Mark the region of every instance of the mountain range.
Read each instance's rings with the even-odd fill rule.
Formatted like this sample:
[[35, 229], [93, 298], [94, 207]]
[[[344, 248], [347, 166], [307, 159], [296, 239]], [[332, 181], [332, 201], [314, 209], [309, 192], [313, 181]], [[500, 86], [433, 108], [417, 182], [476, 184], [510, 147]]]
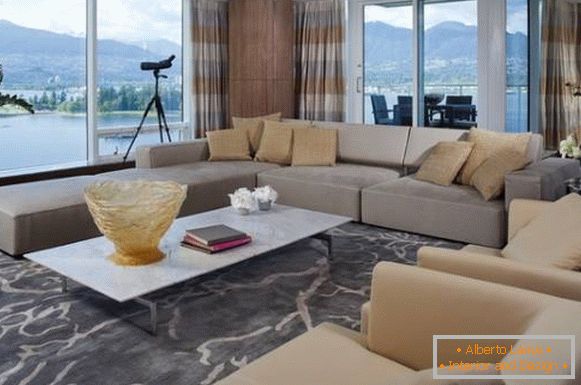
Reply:
[[[0, 60], [4, 66], [5, 74], [4, 86], [11, 87], [38, 86], [42, 87], [57, 82], [67, 86], [84, 83], [85, 69], [85, 50], [86, 42], [84, 38], [43, 30], [24, 27], [5, 20], [0, 20]], [[181, 57], [181, 47], [176, 43], [165, 40], [158, 40], [143, 42], [124, 42], [108, 39], [99, 39], [97, 44], [98, 60], [98, 70], [100, 82], [111, 83], [118, 81], [138, 82], [151, 79], [151, 74], [140, 71], [139, 67], [140, 61], [157, 61], [165, 58], [172, 54]], [[177, 60], [169, 74], [176, 75], [181, 72]]]
[[[62, 88], [85, 83], [85, 38], [20, 26], [5, 20], [0, 20], [0, 61], [5, 71], [4, 88], [43, 88], [55, 83]], [[426, 80], [432, 82], [452, 82], [475, 83], [477, 76], [477, 27], [455, 22], [443, 22], [425, 30], [425, 43]], [[382, 22], [367, 22], [365, 26], [365, 58], [367, 73], [367, 84], [390, 82], [394, 84], [407, 83], [411, 80], [412, 30], [393, 26]], [[158, 61], [174, 53], [180, 59], [181, 47], [171, 41], [163, 40], [135, 42], [104, 39], [98, 41], [98, 72], [100, 84], [117, 84], [127, 82], [151, 82], [151, 73], [140, 71], [139, 66], [140, 61]], [[509, 61], [509, 76], [526, 78], [527, 36], [521, 33], [507, 33], [507, 49]], [[172, 69], [167, 72], [171, 80], [177, 80], [182, 71], [177, 59]]]

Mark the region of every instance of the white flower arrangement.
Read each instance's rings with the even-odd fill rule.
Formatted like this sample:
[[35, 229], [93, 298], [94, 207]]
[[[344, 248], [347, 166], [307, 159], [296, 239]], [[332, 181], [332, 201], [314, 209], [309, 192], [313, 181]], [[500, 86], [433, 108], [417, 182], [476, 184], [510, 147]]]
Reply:
[[228, 194], [232, 206], [240, 213], [244, 215], [248, 214], [252, 211], [256, 209], [256, 200], [253, 193], [249, 189], [245, 188], [239, 188], [232, 194]]
[[267, 186], [256, 188], [253, 193], [257, 201], [262, 202], [269, 202], [273, 203], [277, 201], [278, 195], [277, 191], [274, 190], [271, 186], [267, 185]]
[[566, 140], [561, 141], [560, 146], [559, 152], [563, 158], [569, 157], [574, 158], [581, 158], [581, 149], [574, 136], [570, 134]]
[[278, 194], [272, 187], [267, 185], [267, 186], [256, 188], [253, 193], [258, 205], [259, 209], [263, 211], [267, 211], [271, 209], [273, 204], [278, 199]]

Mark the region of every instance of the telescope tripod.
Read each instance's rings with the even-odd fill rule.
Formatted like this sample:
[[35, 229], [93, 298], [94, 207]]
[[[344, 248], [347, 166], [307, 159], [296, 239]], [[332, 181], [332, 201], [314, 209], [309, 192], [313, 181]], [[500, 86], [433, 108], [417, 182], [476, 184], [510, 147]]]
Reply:
[[172, 141], [161, 99], [159, 92], [159, 79], [163, 78], [167, 79], [167, 76], [160, 74], [160, 70], [158, 68], [152, 72], [155, 78], [155, 93], [154, 95], [147, 105], [140, 123], [124, 156], [122, 161], [126, 162], [132, 148], [143, 127], [145, 120], [154, 105], [157, 113], [158, 124], [160, 137], [160, 142], [164, 144], [164, 129], [167, 136], [168, 142]]

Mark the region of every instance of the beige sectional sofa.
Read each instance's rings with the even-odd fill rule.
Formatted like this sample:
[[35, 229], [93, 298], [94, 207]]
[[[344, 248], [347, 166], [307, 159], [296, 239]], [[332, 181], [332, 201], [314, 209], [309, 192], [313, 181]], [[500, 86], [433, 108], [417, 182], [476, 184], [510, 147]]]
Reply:
[[[203, 139], [186, 142], [140, 147], [136, 153], [137, 168], [96, 175], [0, 187], [0, 250], [16, 255], [94, 237], [99, 234], [91, 219], [83, 198], [83, 189], [91, 183], [103, 179], [122, 179], [173, 180], [188, 185], [188, 196], [179, 215], [187, 215], [228, 205], [227, 194], [237, 188], [269, 184], [279, 191], [279, 201], [284, 204], [350, 216], [354, 221], [492, 247], [500, 247], [506, 242], [506, 200], [484, 201], [475, 189], [457, 185], [444, 187], [416, 180], [413, 175], [434, 145], [440, 141], [461, 140], [467, 131], [449, 129], [379, 126], [323, 122], [311, 122], [317, 127], [338, 129], [338, 164], [334, 167], [281, 167], [275, 164], [246, 161], [208, 162], [208, 142]], [[553, 200], [565, 194], [564, 180], [580, 174], [579, 162], [559, 159], [540, 160], [542, 137], [534, 135], [529, 148], [529, 158], [533, 163], [524, 170], [508, 175], [506, 196], [510, 199], [522, 197]]]
[[[244, 367], [216, 385], [289, 385], [306, 384], [329, 385], [419, 385], [456, 383], [456, 381], [432, 381], [432, 335], [518, 335], [529, 334], [552, 335], [573, 335], [581, 339], [581, 303], [519, 289], [512, 289], [509, 296], [505, 286], [430, 270], [384, 262], [376, 266], [373, 274], [370, 303], [364, 306], [362, 334], [331, 324], [322, 324]], [[501, 380], [474, 380], [481, 385], [506, 384]], [[581, 350], [578, 344], [576, 354], [576, 371], [581, 370]], [[576, 380], [546, 382], [553, 384], [578, 384]], [[521, 382], [507, 381], [507, 385]], [[487, 362], [480, 356], [478, 362]]]

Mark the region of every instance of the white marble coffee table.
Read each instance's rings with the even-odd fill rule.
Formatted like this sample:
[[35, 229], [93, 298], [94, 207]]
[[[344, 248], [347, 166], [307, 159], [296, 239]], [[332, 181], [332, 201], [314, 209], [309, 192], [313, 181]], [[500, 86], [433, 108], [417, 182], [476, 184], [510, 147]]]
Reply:
[[[148, 307], [151, 313], [151, 332], [156, 333], [157, 319], [157, 306], [155, 302], [144, 298], [147, 294], [237, 263], [307, 238], [319, 235], [334, 227], [350, 222], [350, 218], [280, 205], [275, 205], [271, 211], [259, 211], [246, 216], [241, 216], [231, 207], [224, 208], [177, 219], [161, 242], [160, 247], [167, 255], [165, 259], [155, 264], [138, 267], [125, 267], [116, 265], [107, 258], [114, 251], [113, 244], [103, 237], [96, 238], [25, 255], [25, 257], [62, 275], [64, 292], [68, 289], [67, 280], [69, 279], [94, 290], [118, 302], [134, 300]], [[254, 238], [251, 244], [231, 250], [211, 255], [180, 247], [180, 242], [186, 229], [215, 224], [224, 224], [248, 233]], [[330, 238], [329, 239], [329, 252], [331, 252]]]

